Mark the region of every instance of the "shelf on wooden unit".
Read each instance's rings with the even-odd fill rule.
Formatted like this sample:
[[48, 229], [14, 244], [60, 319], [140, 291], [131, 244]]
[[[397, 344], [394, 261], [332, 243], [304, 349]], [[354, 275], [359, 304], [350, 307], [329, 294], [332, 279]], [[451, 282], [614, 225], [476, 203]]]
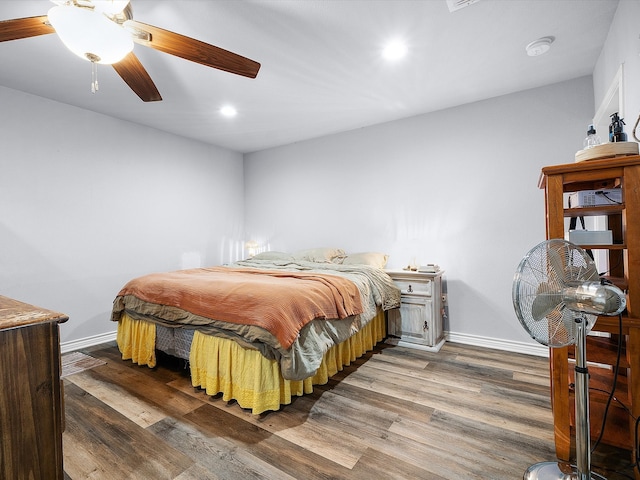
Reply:
[[564, 217], [567, 218], [571, 217], [590, 216], [604, 216], [608, 215], [621, 214], [624, 209], [624, 203], [619, 205], [607, 205], [586, 207], [572, 208], [568, 208], [564, 210]]

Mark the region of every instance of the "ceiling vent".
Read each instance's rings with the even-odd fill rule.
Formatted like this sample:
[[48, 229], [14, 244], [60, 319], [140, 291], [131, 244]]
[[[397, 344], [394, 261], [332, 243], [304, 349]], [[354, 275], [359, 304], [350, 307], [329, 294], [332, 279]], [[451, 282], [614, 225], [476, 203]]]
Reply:
[[450, 13], [459, 10], [479, 1], [480, 0], [446, 0]]

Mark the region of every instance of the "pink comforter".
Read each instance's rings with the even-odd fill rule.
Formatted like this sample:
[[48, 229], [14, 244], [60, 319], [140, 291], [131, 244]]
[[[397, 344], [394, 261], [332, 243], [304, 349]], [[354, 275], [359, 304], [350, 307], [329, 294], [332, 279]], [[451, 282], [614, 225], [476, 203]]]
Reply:
[[264, 328], [277, 338], [283, 348], [289, 348], [298, 336], [301, 328], [315, 318], [338, 319], [363, 313], [363, 306], [357, 286], [351, 281], [339, 276], [307, 272], [297, 272], [244, 268], [212, 267], [153, 274], [137, 278], [127, 283], [119, 293], [114, 304], [121, 304], [126, 311], [126, 297], [131, 296], [150, 303], [180, 308], [190, 313], [211, 319]]

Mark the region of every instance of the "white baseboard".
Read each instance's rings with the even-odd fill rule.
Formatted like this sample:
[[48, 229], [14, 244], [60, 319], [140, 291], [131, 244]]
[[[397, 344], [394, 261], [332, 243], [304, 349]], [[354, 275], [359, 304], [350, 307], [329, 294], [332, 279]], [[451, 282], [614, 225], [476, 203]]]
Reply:
[[520, 342], [479, 336], [452, 332], [445, 332], [446, 339], [451, 342], [477, 346], [506, 351], [544, 357], [549, 357], [549, 347], [539, 344]]
[[[445, 332], [446, 341], [500, 350], [545, 357], [549, 357], [549, 348], [540, 344], [535, 344], [498, 339], [473, 335], [451, 332]], [[77, 340], [61, 343], [61, 352], [65, 353], [96, 345], [113, 341], [116, 339], [116, 331], [84, 338]], [[402, 342], [402, 346], [406, 346], [416, 348], [420, 348], [420, 346], [406, 342]], [[425, 350], [436, 351], [440, 350], [441, 344], [435, 347], [426, 347]]]
[[61, 353], [65, 353], [78, 350], [92, 346], [110, 342], [116, 340], [116, 331], [106, 333], [89, 337], [87, 337], [77, 340], [65, 342], [61, 342]]

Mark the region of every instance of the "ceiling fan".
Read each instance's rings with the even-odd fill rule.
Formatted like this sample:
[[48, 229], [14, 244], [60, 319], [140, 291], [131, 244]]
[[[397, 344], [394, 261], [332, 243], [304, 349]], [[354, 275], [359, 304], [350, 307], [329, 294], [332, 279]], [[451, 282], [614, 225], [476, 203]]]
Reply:
[[133, 42], [203, 65], [250, 78], [255, 78], [260, 68], [260, 63], [223, 49], [186, 36], [134, 20], [130, 0], [50, 0], [55, 4], [46, 15], [0, 21], [0, 42], [20, 39], [55, 33], [72, 52], [93, 64], [94, 79], [92, 89], [97, 91], [97, 83], [95, 65], [99, 63], [110, 64], [131, 89], [145, 102], [163, 100], [149, 74], [133, 52]]

